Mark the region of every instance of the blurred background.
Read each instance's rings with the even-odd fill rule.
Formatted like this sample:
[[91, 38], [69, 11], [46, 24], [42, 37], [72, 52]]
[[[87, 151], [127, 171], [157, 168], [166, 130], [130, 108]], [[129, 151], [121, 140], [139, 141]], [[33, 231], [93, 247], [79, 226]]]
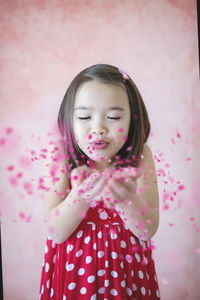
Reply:
[[200, 201], [199, 193], [200, 175], [199, 161], [200, 139], [200, 122], [198, 50], [197, 14], [196, 1], [192, 0], [106, 0], [98, 1], [92, 0], [58, 1], [36, 0], [0, 0], [0, 7], [0, 69], [0, 97], [1, 101], [0, 126], [1, 183], [0, 204], [4, 300], [33, 300], [38, 298], [42, 265], [47, 234], [43, 218], [41, 180], [42, 169], [45, 163], [45, 150], [57, 134], [57, 116], [62, 99], [71, 80], [83, 69], [94, 64], [103, 63], [114, 65], [124, 70], [135, 82], [145, 102], [149, 115], [152, 128], [148, 143], [152, 150], [157, 171], [160, 197], [160, 226], [152, 241], [155, 248], [153, 252], [162, 300], [197, 300], [200, 296], [200, 287], [198, 281], [200, 277]]

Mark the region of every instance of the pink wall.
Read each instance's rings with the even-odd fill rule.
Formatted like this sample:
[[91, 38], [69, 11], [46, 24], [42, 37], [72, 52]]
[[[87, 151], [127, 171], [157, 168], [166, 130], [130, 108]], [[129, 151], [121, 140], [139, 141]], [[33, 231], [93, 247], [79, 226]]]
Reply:
[[[0, 80], [1, 84], [0, 91], [1, 103], [0, 154], [3, 159], [1, 165], [1, 204], [4, 299], [26, 300], [37, 299], [46, 237], [46, 232], [42, 218], [42, 203], [41, 192], [38, 188], [38, 179], [41, 175], [41, 168], [45, 161], [40, 155], [42, 150], [53, 137], [49, 134], [54, 132], [58, 109], [63, 96], [70, 81], [82, 69], [95, 63], [109, 63], [120, 67], [132, 77], [141, 92], [148, 109], [152, 126], [152, 134], [148, 142], [155, 156], [155, 161], [158, 172], [160, 199], [160, 227], [153, 239], [156, 248], [154, 252], [162, 299], [167, 300], [198, 299], [200, 290], [197, 278], [200, 278], [200, 232], [199, 168], [198, 164], [200, 123], [199, 118], [200, 109], [199, 104], [198, 53], [196, 0], [165, 0], [85, 1], [81, 0], [71, 1], [49, 1], [45, 0], [27, 1], [8, 1], [4, 0], [0, 2], [1, 17]], [[7, 166], [14, 166], [13, 170], [8, 170]], [[6, 128], [13, 128], [12, 132]], [[169, 199], [173, 195], [173, 202]]]

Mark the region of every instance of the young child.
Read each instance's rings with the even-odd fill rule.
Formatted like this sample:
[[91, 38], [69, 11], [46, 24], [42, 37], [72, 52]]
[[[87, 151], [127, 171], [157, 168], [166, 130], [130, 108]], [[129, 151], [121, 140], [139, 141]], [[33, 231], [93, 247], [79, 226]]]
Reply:
[[61, 141], [51, 144], [49, 151], [48, 172], [44, 179], [44, 185], [46, 190], [43, 202], [44, 206], [44, 215], [48, 232], [42, 271], [39, 299], [69, 300], [74, 299], [115, 299], [119, 300], [134, 299], [160, 299], [159, 287], [152, 252], [152, 246], [151, 239], [158, 229], [159, 221], [159, 199], [155, 168], [151, 150], [146, 144], [150, 131], [150, 125], [148, 116], [144, 103], [138, 90], [131, 78], [119, 68], [105, 64], [97, 64], [85, 69], [74, 78], [65, 95], [60, 108], [58, 119], [58, 124], [62, 137]]

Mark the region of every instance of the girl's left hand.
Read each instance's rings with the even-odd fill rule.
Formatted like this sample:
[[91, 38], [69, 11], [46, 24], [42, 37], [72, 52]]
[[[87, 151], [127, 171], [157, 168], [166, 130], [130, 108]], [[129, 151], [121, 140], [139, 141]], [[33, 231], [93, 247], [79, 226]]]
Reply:
[[137, 182], [137, 178], [141, 176], [141, 172], [132, 168], [132, 172], [130, 172], [130, 169], [124, 168], [123, 174], [122, 172], [116, 171], [114, 175], [110, 178], [108, 179], [107, 184], [105, 188], [105, 192], [107, 195], [106, 199], [105, 197], [105, 202], [108, 208], [111, 208], [114, 203], [114, 205], [119, 204], [126, 204], [131, 203], [132, 199], [133, 201], [134, 194], [136, 194]]

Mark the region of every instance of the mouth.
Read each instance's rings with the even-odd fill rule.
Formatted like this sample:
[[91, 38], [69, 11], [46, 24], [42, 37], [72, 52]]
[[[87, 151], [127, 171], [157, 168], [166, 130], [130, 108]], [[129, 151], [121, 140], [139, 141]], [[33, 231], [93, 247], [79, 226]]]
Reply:
[[104, 149], [108, 146], [108, 142], [107, 142], [103, 140], [97, 140], [90, 143], [90, 145], [91, 145], [93, 150], [96, 149]]

